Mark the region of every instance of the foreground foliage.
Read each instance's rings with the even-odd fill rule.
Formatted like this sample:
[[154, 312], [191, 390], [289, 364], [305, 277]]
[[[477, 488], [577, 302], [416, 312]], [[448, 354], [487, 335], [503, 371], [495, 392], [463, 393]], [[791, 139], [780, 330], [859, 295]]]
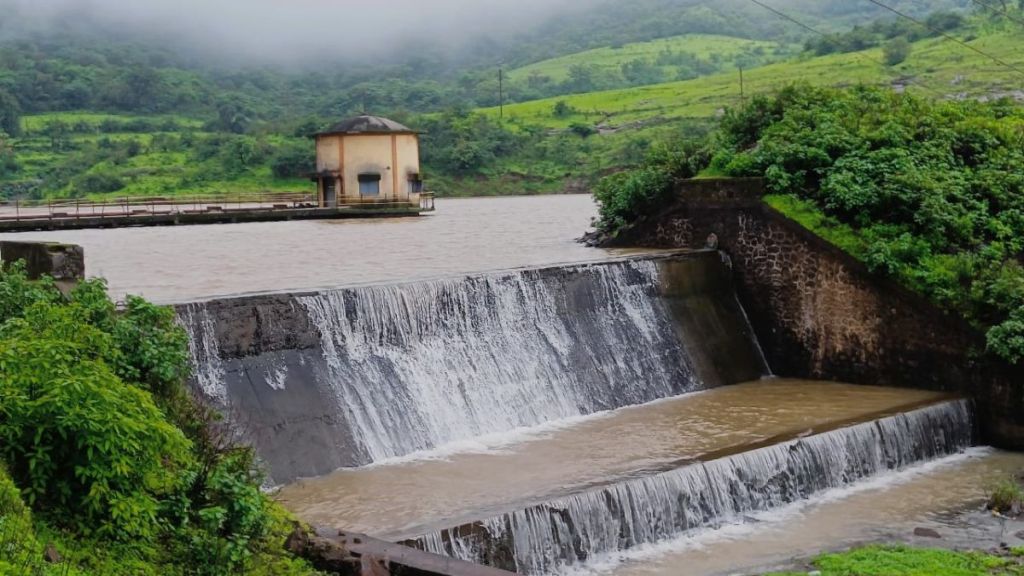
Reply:
[[8, 539], [0, 549], [0, 574], [46, 573], [37, 531], [50, 533], [46, 541], [60, 541], [66, 569], [71, 573], [204, 575], [308, 572], [301, 564], [277, 554], [289, 524], [262, 493], [250, 450], [231, 446], [219, 433], [215, 416], [193, 402], [181, 385], [187, 369], [187, 342], [171, 311], [132, 297], [121, 311], [108, 299], [103, 281], [82, 282], [65, 298], [50, 280], [29, 281], [20, 265], [0, 272], [0, 459], [7, 469], [0, 476], [0, 532]]
[[[985, 576], [998, 575], [1011, 576], [1024, 574], [1024, 567], [1017, 556], [1001, 557], [978, 552], [958, 552], [934, 549], [920, 549], [901, 546], [871, 546], [843, 553], [823, 555], [813, 561], [814, 568], [824, 576]], [[775, 575], [784, 576], [806, 575], [806, 572]]]

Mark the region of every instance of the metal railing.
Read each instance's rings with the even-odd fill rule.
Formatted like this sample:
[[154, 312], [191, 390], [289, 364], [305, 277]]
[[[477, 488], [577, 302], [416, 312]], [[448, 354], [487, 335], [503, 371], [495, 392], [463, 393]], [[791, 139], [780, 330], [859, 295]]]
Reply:
[[238, 211], [259, 211], [288, 210], [318, 207], [316, 194], [302, 193], [267, 193], [225, 194], [201, 196], [149, 197], [125, 197], [120, 199], [103, 201], [92, 201], [79, 199], [31, 201], [21, 200], [0, 202], [0, 221], [96, 218], [122, 218], [136, 216], [151, 216]]
[[428, 211], [432, 212], [435, 211], [435, 193], [425, 193], [420, 194], [420, 209], [424, 211]]
[[[122, 218], [195, 214], [298, 210], [320, 208], [317, 193], [269, 193], [248, 193], [199, 196], [149, 197], [125, 197], [120, 199], [103, 201], [76, 200], [53, 200], [33, 201], [19, 200], [0, 202], [0, 221], [70, 220], [88, 218]], [[339, 198], [337, 204], [330, 208], [410, 208], [410, 201], [371, 201], [365, 198]], [[425, 211], [435, 210], [434, 193], [425, 193], [420, 196], [419, 209]]]

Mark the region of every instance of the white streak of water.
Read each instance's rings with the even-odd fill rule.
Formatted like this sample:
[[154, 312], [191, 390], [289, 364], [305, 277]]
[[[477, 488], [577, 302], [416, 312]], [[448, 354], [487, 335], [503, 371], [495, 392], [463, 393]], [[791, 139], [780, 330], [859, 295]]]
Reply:
[[426, 537], [421, 544], [429, 551], [479, 563], [496, 564], [521, 573], [540, 574], [598, 556], [673, 539], [692, 530], [735, 522], [749, 514], [767, 511], [894, 470], [963, 451], [973, 444], [973, 424], [968, 401], [952, 401], [910, 412], [655, 475], [624, 482], [487, 519], [469, 535], [444, 531]]

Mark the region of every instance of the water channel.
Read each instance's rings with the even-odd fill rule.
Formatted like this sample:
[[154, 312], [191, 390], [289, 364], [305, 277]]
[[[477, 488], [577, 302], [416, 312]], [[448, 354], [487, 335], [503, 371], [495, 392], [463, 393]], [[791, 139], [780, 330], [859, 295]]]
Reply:
[[[753, 573], [819, 552], [881, 539], [935, 545], [912, 536], [918, 526], [938, 531], [946, 544], [977, 548], [1021, 539], [979, 511], [987, 487], [1024, 467], [1024, 457], [976, 446], [972, 408], [966, 401], [928, 392], [768, 378], [741, 384], [713, 352], [740, 350], [750, 377], [769, 376], [731, 290], [708, 284], [680, 292], [677, 275], [690, 264], [619, 260], [653, 252], [587, 249], [575, 241], [588, 229], [597, 209], [588, 195], [438, 201], [438, 213], [421, 218], [149, 228], [0, 235], [0, 239], [68, 241], [85, 246], [89, 273], [107, 278], [112, 295], [139, 294], [160, 302], [183, 303], [178, 315], [189, 332], [199, 389], [215, 402], [230, 400], [268, 422], [254, 442], [272, 464], [296, 470], [319, 458], [316, 474], [332, 473], [287, 483], [275, 496], [305, 521], [408, 543], [438, 553], [530, 574], [571, 573], [628, 576], [695, 574]], [[253, 357], [222, 355], [224, 328], [216, 326], [214, 298], [255, 293], [293, 293], [276, 314], [293, 314], [313, 335], [302, 348], [278, 349]], [[535, 270], [565, 264], [560, 272]]]

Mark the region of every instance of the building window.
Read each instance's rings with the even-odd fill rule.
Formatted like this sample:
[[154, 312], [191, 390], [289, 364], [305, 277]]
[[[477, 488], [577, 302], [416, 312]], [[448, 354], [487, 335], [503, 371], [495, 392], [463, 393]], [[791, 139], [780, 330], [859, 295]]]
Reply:
[[421, 176], [418, 174], [410, 174], [408, 182], [408, 189], [410, 194], [419, 194], [423, 192], [424, 185]]
[[380, 188], [381, 174], [361, 174], [358, 176], [360, 196], [374, 196], [380, 194]]

